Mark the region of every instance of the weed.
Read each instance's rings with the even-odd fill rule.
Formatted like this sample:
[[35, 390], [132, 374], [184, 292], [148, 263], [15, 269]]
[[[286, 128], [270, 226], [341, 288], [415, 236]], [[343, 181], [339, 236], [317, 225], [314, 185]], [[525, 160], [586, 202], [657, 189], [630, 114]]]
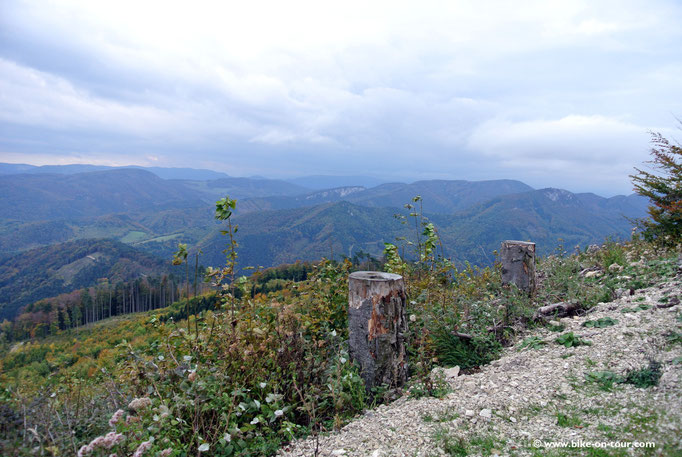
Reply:
[[669, 345], [682, 344], [682, 332], [670, 331], [665, 334], [666, 342]]
[[643, 304], [645, 303], [640, 303], [640, 304], [634, 307], [630, 308], [631, 307], [626, 307], [621, 310], [622, 313], [630, 313], [642, 311], [651, 309], [651, 305]]
[[557, 419], [557, 425], [561, 427], [570, 427], [574, 428], [583, 426], [583, 422], [581, 421], [579, 417], [572, 415], [568, 415], [558, 411], [556, 415]]
[[447, 428], [441, 427], [436, 430], [433, 437], [434, 441], [438, 443], [446, 455], [454, 457], [465, 457], [469, 455], [469, 452], [467, 442], [462, 438], [451, 436]]
[[561, 332], [565, 330], [565, 325], [561, 324], [557, 325], [552, 324], [548, 326], [548, 329], [553, 332]]
[[444, 329], [442, 329], [434, 335], [434, 341], [439, 360], [443, 363], [450, 366], [458, 365], [462, 369], [470, 368], [486, 364], [495, 358], [502, 348], [501, 344], [492, 337], [488, 336], [482, 336], [469, 339], [464, 339]]
[[623, 378], [617, 374], [611, 371], [600, 371], [596, 372], [585, 373], [585, 378], [586, 382], [594, 383], [598, 385], [600, 390], [606, 391], [608, 392], [612, 391], [614, 384], [623, 382]]
[[635, 370], [631, 370], [627, 372], [622, 382], [624, 383], [633, 385], [640, 388], [646, 388], [658, 385], [658, 383], [662, 375], [660, 362], [655, 361], [651, 361], [648, 367]]
[[592, 343], [577, 336], [573, 332], [569, 332], [561, 335], [555, 339], [555, 342], [568, 348], [573, 347], [584, 345], [590, 345]]
[[519, 346], [517, 350], [520, 351], [524, 349], [540, 349], [548, 343], [537, 336], [532, 336], [523, 340], [523, 341]]
[[589, 320], [583, 323], [583, 327], [598, 328], [602, 328], [615, 325], [619, 322], [618, 321], [609, 317], [604, 317], [596, 320], [595, 321]]

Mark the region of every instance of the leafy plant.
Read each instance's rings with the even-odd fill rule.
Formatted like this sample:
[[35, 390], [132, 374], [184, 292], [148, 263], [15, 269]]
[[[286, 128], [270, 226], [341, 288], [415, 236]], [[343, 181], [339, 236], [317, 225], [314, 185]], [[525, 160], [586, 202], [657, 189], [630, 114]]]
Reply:
[[651, 305], [643, 304], [645, 303], [641, 303], [634, 307], [625, 307], [620, 311], [623, 313], [630, 313], [642, 311], [651, 309]]
[[610, 326], [616, 325], [619, 321], [608, 317], [604, 317], [596, 320], [589, 320], [581, 324], [585, 327], [598, 328], [604, 328]]
[[568, 348], [573, 347], [584, 345], [590, 345], [592, 343], [577, 336], [572, 332], [567, 333], [563, 334], [556, 338], [555, 342]]
[[640, 388], [646, 388], [658, 385], [658, 383], [662, 375], [661, 366], [660, 362], [654, 361], [650, 361], [649, 366], [638, 369], [629, 370], [622, 381], [624, 383], [633, 385]]
[[589, 382], [596, 383], [600, 389], [606, 391], [610, 391], [613, 389], [613, 385], [619, 383], [623, 382], [623, 377], [611, 371], [600, 371], [596, 372], [585, 373], [585, 377], [586, 381]]
[[546, 345], [546, 341], [545, 341], [540, 338], [536, 336], [532, 336], [523, 340], [523, 342], [519, 345], [518, 350], [529, 349], [539, 349]]

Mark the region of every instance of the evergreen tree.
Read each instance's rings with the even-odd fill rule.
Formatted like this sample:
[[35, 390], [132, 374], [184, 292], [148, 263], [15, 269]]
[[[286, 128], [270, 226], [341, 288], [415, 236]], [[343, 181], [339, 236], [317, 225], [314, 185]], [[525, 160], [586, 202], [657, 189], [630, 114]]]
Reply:
[[637, 174], [631, 176], [635, 192], [650, 199], [651, 203], [648, 210], [650, 218], [638, 221], [638, 225], [642, 228], [645, 239], [658, 241], [667, 245], [677, 244], [682, 238], [682, 148], [679, 144], [673, 144], [659, 133], [652, 133], [652, 146], [651, 150], [652, 160], [648, 161], [657, 172], [651, 173], [636, 168]]

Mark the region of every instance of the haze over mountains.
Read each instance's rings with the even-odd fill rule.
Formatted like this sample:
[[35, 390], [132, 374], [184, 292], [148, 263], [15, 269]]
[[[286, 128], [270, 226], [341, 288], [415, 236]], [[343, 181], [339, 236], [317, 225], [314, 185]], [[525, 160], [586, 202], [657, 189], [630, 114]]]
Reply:
[[[576, 194], [560, 189], [533, 189], [522, 182], [513, 180], [467, 181], [432, 180], [409, 183], [385, 183], [370, 187], [356, 185], [314, 190], [293, 182], [260, 178], [235, 178], [205, 170], [177, 169], [103, 168], [88, 165], [27, 168], [10, 164], [0, 164], [0, 270], [6, 279], [30, 281], [31, 271], [42, 271], [41, 281], [52, 290], [64, 291], [70, 285], [56, 272], [74, 260], [60, 253], [52, 260], [48, 269], [28, 263], [15, 271], [24, 250], [33, 249], [26, 257], [40, 263], [46, 254], [69, 252], [75, 240], [110, 239], [157, 259], [160, 265], [167, 264], [180, 242], [189, 244], [190, 253], [202, 249], [201, 264], [216, 266], [224, 264], [225, 237], [219, 234], [220, 225], [213, 217], [214, 201], [225, 195], [238, 199], [234, 222], [239, 225], [239, 265], [268, 267], [291, 262], [368, 253], [380, 258], [385, 242], [394, 242], [397, 237], [415, 238], [414, 223], [403, 225], [393, 215], [409, 213], [403, 206], [418, 194], [422, 197], [423, 212], [435, 225], [442, 239], [445, 254], [459, 263], [490, 264], [493, 252], [504, 239], [534, 240], [540, 253], [552, 252], [560, 243], [567, 248], [602, 242], [605, 237], [628, 237], [631, 227], [630, 219], [646, 216], [647, 199], [636, 195], [605, 198], [592, 194]], [[98, 262], [84, 262], [80, 274], [85, 278], [113, 278], [112, 267]], [[18, 295], [1, 300], [14, 311], [17, 307]], [[361, 182], [360, 177], [341, 177], [329, 182]], [[97, 268], [97, 275], [87, 273], [89, 268]], [[312, 177], [307, 183], [315, 183], [319, 177]]]

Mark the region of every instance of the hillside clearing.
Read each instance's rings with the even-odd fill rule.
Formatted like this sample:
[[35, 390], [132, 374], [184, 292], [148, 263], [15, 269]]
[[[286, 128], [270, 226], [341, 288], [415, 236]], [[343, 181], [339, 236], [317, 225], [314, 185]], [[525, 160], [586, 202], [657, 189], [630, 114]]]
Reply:
[[[395, 402], [367, 412], [339, 431], [319, 438], [319, 450], [315, 438], [296, 442], [280, 451], [279, 456], [416, 456], [515, 455], [519, 456], [572, 455], [677, 455], [682, 451], [682, 306], [678, 304], [665, 308], [682, 290], [682, 280], [675, 279], [607, 303], [598, 304], [588, 315], [560, 319], [561, 332], [552, 332], [547, 327], [530, 333], [506, 350], [501, 358], [482, 368], [479, 373], [458, 376], [450, 381], [452, 392], [442, 399], [431, 398], [411, 399], [406, 396]], [[661, 364], [658, 385], [646, 388], [612, 380], [637, 370], [650, 370], [653, 361]], [[634, 446], [634, 442], [655, 443], [653, 448], [626, 449], [622, 448], [592, 449], [585, 447], [553, 449], [562, 442], [577, 444], [613, 442], [615, 446]], [[558, 336], [570, 332], [592, 344], [566, 348], [554, 341]], [[606, 317], [617, 323], [598, 328], [583, 325], [589, 322], [609, 322]], [[523, 348], [523, 342], [531, 340], [542, 343]], [[641, 305], [639, 313], [627, 311]]]

